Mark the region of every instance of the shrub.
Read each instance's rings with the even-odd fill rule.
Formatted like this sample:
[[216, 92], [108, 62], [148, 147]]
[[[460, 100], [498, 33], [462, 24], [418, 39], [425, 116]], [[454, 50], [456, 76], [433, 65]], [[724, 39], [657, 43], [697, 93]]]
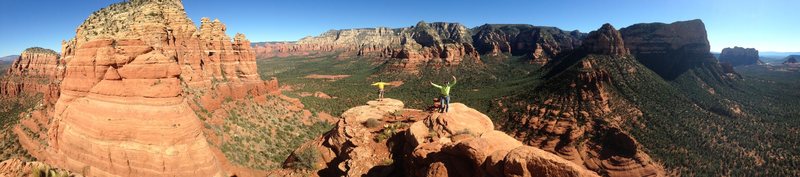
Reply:
[[364, 123], [365, 126], [369, 128], [375, 128], [380, 126], [381, 122], [378, 120], [374, 118], [371, 118], [367, 119]]
[[316, 162], [321, 158], [321, 154], [316, 148], [310, 147], [308, 148], [304, 148], [300, 150], [299, 151], [295, 156], [295, 160], [290, 166], [296, 169], [311, 170], [315, 170], [317, 167]]

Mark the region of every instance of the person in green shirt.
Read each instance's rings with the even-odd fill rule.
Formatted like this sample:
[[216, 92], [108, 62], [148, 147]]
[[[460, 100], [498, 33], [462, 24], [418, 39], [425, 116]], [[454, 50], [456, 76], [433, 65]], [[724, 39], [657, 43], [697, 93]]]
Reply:
[[455, 76], [451, 76], [453, 77], [453, 81], [452, 83], [448, 82], [443, 86], [438, 85], [430, 81], [431, 85], [432, 85], [440, 90], [441, 94], [440, 98], [442, 107], [441, 106], [440, 112], [448, 112], [449, 110], [450, 96], [450, 91], [453, 86], [457, 83], [457, 80]]
[[385, 85], [392, 85], [390, 84], [385, 82], [379, 81], [381, 82], [376, 82], [371, 85], [373, 86], [377, 86], [379, 89], [379, 96], [378, 101], [382, 101], [384, 97], [384, 92]]

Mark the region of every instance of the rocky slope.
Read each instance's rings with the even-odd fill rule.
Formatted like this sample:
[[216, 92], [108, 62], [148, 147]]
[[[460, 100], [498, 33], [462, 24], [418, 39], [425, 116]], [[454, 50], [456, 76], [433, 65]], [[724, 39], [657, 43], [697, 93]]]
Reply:
[[[244, 35], [238, 34], [232, 38], [225, 34], [226, 26], [217, 20], [202, 18], [199, 30], [187, 16], [180, 0], [134, 0], [115, 4], [93, 13], [77, 30], [74, 38], [63, 43], [61, 58], [56, 60], [56, 54], [49, 58], [55, 61], [64, 61], [63, 79], [60, 83], [61, 95], [53, 105], [42, 105], [25, 114], [21, 122], [14, 129], [22, 145], [33, 156], [55, 166], [91, 176], [226, 176], [227, 164], [220, 152], [216, 154], [203, 133], [204, 127], [196, 112], [203, 110], [217, 110], [225, 100], [236, 100], [250, 97], [261, 98], [266, 94], [279, 93], [276, 80], [262, 81], [256, 70], [255, 53]], [[40, 72], [48, 76], [61, 71], [55, 65]], [[28, 69], [25, 74], [36, 73]]]
[[734, 66], [748, 65], [759, 64], [764, 64], [759, 59], [759, 55], [757, 50], [753, 48], [743, 48], [738, 46], [733, 48], [724, 48], [721, 53], [719, 57], [720, 62], [730, 63]]
[[605, 24], [599, 29], [588, 34], [582, 46], [569, 56], [546, 65], [548, 72], [545, 77], [545, 83], [531, 90], [542, 97], [524, 94], [511, 97], [514, 101], [506, 102], [508, 109], [506, 119], [503, 124], [504, 128], [526, 144], [544, 149], [605, 176], [665, 176], [664, 169], [646, 154], [643, 147], [627, 131], [622, 125], [631, 123], [636, 124], [638, 118], [642, 117], [642, 112], [622, 95], [617, 90], [626, 88], [625, 84], [636, 84], [644, 79], [656, 79], [642, 77], [656, 75], [640, 64], [631, 55], [620, 33], [609, 24]]
[[288, 168], [304, 165], [311, 168], [310, 175], [333, 176], [457, 176], [597, 176], [597, 174], [560, 157], [531, 146], [525, 146], [520, 142], [502, 132], [495, 130], [491, 119], [476, 110], [459, 103], [453, 103], [449, 112], [445, 114], [424, 112], [419, 110], [405, 109], [401, 100], [385, 99], [381, 101], [371, 101], [366, 105], [352, 108], [345, 112], [335, 128], [315, 141], [309, 142], [297, 149], [285, 164]]
[[636, 24], [619, 30], [624, 40], [626, 45], [639, 62], [643, 64], [648, 68], [654, 71], [667, 80], [672, 80], [691, 69], [700, 68], [715, 73], [716, 77], [720, 77], [724, 75], [718, 63], [710, 52], [710, 46], [704, 24], [701, 20], [692, 20], [688, 21], [681, 21], [668, 24], [660, 23], [648, 23]]
[[22, 96], [20, 94], [29, 94], [31, 95], [42, 94], [44, 101], [52, 104], [58, 99], [59, 93], [59, 86], [64, 74], [64, 69], [65, 61], [60, 58], [58, 53], [52, 50], [35, 47], [26, 49], [12, 64], [5, 75], [0, 81], [0, 97], [5, 98]]
[[473, 29], [473, 40], [476, 48], [480, 54], [497, 55], [507, 53], [524, 56], [532, 63], [543, 65], [560, 54], [571, 51], [581, 45], [582, 39], [586, 35], [577, 31], [568, 32], [554, 27], [547, 27], [519, 24], [486, 24]]
[[307, 55], [311, 53], [329, 53], [338, 52], [340, 57], [347, 57], [358, 56], [396, 59], [391, 61], [391, 66], [414, 72], [419, 65], [457, 65], [463, 61], [467, 60], [474, 63], [480, 63], [478, 53], [472, 45], [471, 32], [461, 24], [455, 23], [434, 22], [434, 23], [419, 22], [415, 26], [403, 28], [373, 28], [332, 30], [315, 37], [308, 37], [301, 39], [295, 43], [267, 43], [255, 46], [258, 55], [263, 57], [276, 56]]

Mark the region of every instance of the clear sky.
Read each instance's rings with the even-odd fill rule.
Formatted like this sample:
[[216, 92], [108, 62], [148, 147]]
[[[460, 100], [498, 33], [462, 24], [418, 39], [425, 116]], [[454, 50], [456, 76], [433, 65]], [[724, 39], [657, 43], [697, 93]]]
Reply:
[[[246, 0], [183, 0], [189, 16], [197, 23], [201, 17], [218, 18], [227, 25], [228, 34], [245, 33], [251, 41], [272, 41], [295, 40], [305, 36], [317, 35], [330, 29], [354, 28], [384, 26], [389, 27], [400, 27], [411, 26], [422, 20], [429, 22], [441, 21], [462, 23], [469, 27], [478, 26], [487, 23], [516, 23], [558, 27], [565, 30], [578, 30], [586, 32], [599, 28], [603, 23], [610, 23], [618, 28], [644, 22], [668, 22], [695, 19], [701, 19], [705, 22], [713, 51], [720, 51], [725, 47], [739, 46], [756, 48], [762, 51], [800, 51], [800, 36], [797, 31], [800, 27], [800, 0], [577, 0], [557, 1], [521, 0], [363, 0]], [[74, 36], [76, 27], [94, 11], [120, 0], [0, 0], [0, 56], [18, 54], [27, 47], [36, 46], [60, 50], [61, 41]]]

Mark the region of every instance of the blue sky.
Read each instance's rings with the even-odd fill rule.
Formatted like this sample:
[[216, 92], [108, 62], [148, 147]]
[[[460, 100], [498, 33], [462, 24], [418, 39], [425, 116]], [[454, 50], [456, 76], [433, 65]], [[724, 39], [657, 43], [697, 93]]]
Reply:
[[[578, 30], [586, 32], [599, 28], [603, 23], [610, 23], [618, 28], [644, 22], [669, 22], [702, 18], [706, 25], [713, 51], [719, 51], [725, 47], [738, 46], [753, 47], [763, 51], [800, 51], [800, 36], [796, 31], [800, 29], [799, 0], [664, 0], [660, 1], [642, 0], [580, 0], [558, 1], [514, 0], [412, 0], [404, 1], [382, 0], [354, 0], [350, 1], [314, 0], [250, 0], [246, 1], [226, 0], [183, 0], [189, 16], [197, 23], [201, 17], [218, 18], [227, 25], [229, 34], [245, 33], [251, 41], [271, 41], [296, 40], [304, 36], [317, 35], [330, 29], [354, 28], [383, 26], [390, 27], [401, 27], [410, 26], [421, 20], [432, 22], [436, 21], [459, 22], [471, 27], [489, 23], [517, 23], [559, 27], [566, 30]], [[55, 0], [1, 0], [0, 7], [0, 56], [18, 54], [27, 47], [36, 46], [60, 50], [61, 41], [72, 37], [77, 27], [90, 13], [120, 0], [83, 0], [77, 1]]]

